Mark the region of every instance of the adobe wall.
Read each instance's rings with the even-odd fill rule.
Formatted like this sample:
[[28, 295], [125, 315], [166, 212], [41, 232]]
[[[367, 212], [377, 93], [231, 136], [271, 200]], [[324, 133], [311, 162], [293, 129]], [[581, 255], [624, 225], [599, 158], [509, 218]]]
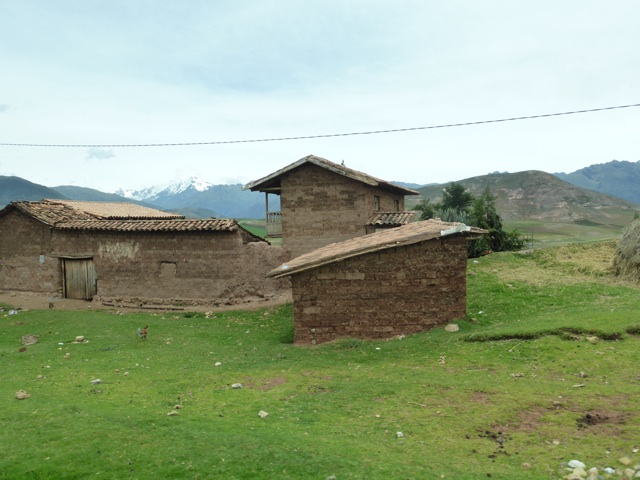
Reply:
[[27, 216], [16, 210], [10, 210], [0, 218], [0, 289], [48, 293], [57, 293], [62, 283], [59, 260], [48, 255], [50, 248], [50, 228], [42, 223]]
[[466, 312], [466, 276], [467, 254], [466, 240], [462, 237], [451, 237], [367, 254], [304, 272], [292, 275], [292, 283], [294, 306], [295, 344], [319, 343], [343, 337], [373, 339], [420, 332], [464, 316]]
[[288, 282], [264, 280], [266, 273], [288, 259], [288, 250], [259, 241], [248, 241], [240, 232], [178, 232], [167, 234], [140, 232], [67, 232], [55, 231], [54, 254], [62, 255], [71, 250], [78, 252], [92, 252], [97, 275], [97, 296], [93, 299], [98, 302], [118, 304], [153, 305], [228, 305], [261, 300], [272, 300], [288, 292], [289, 286]]
[[381, 211], [395, 211], [395, 198], [400, 201], [400, 209], [404, 209], [404, 196], [390, 193], [385, 190], [370, 186], [311, 164], [306, 164], [281, 177], [282, 244], [290, 249], [293, 258], [328, 244], [364, 235], [366, 221], [374, 212], [374, 195], [381, 196]]
[[68, 231], [54, 230], [14, 209], [0, 217], [0, 289], [47, 293], [54, 295], [62, 294], [61, 257], [93, 257], [98, 280], [96, 302], [132, 305], [227, 305], [255, 301], [288, 298], [290, 294], [290, 280], [265, 279], [266, 273], [290, 258], [287, 249], [255, 240], [241, 230], [236, 232], [182, 232], [167, 234], [141, 233]]

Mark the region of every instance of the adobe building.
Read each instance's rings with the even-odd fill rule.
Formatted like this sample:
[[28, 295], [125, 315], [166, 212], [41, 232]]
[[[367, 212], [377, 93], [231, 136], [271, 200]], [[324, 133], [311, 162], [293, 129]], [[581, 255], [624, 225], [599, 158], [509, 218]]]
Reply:
[[[419, 192], [382, 180], [313, 155], [309, 155], [286, 167], [258, 180], [248, 183], [243, 189], [264, 192], [266, 200], [267, 238], [281, 237], [283, 246], [288, 247], [294, 257], [331, 243], [346, 240], [382, 229], [396, 227], [414, 222], [416, 211], [405, 212], [404, 195], [419, 195]], [[280, 195], [280, 211], [269, 211], [269, 195]]]
[[426, 220], [325, 246], [291, 260], [268, 273], [271, 278], [291, 277], [294, 306], [294, 344], [315, 344], [343, 337], [371, 339], [391, 337], [425, 331], [466, 315], [466, 290], [467, 240], [477, 238], [487, 231], [457, 223], [449, 223], [436, 220]]
[[106, 304], [137, 306], [172, 306], [234, 304], [250, 301], [275, 299], [288, 293], [288, 281], [265, 281], [265, 274], [289, 256], [283, 248], [275, 247], [241, 227], [234, 219], [186, 219], [181, 216], [128, 203], [43, 200], [39, 202], [14, 201], [0, 211], [0, 289], [40, 292], [71, 298], [89, 299]]

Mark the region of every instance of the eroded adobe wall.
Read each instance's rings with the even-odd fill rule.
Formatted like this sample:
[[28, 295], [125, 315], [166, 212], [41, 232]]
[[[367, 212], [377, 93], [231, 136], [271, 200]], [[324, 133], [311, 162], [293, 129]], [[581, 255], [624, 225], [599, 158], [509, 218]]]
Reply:
[[73, 249], [84, 252], [92, 251], [97, 275], [97, 301], [105, 303], [147, 305], [206, 305], [237, 304], [252, 301], [271, 300], [286, 294], [290, 288], [287, 281], [274, 281], [265, 279], [265, 274], [286, 260], [289, 256], [285, 248], [271, 246], [265, 242], [247, 242], [241, 231], [231, 232], [183, 232], [168, 234], [92, 232], [61, 232], [56, 232], [55, 253], [62, 255]]
[[399, 335], [420, 332], [464, 316], [466, 312], [466, 265], [467, 259], [466, 240], [460, 236], [443, 240], [433, 240], [417, 244], [371, 253], [301, 273], [292, 276], [295, 325], [295, 344], [319, 343], [343, 337], [360, 338], [389, 338]]
[[57, 294], [61, 288], [61, 271], [60, 260], [49, 255], [50, 250], [51, 232], [49, 227], [14, 209], [9, 211], [0, 218], [0, 289], [37, 292]]
[[281, 204], [283, 244], [291, 250], [292, 258], [329, 244], [364, 235], [366, 221], [374, 212], [374, 194], [381, 197], [381, 211], [394, 211], [396, 198], [400, 201], [400, 209], [404, 209], [404, 196], [395, 195], [383, 190], [332, 172], [312, 164], [306, 164], [281, 177]]

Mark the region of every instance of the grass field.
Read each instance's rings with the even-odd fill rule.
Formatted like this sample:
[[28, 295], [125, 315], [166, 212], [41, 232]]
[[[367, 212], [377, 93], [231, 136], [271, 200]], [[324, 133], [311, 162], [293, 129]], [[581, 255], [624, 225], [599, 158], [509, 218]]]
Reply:
[[[608, 273], [614, 243], [596, 243], [543, 249], [530, 254], [493, 254], [469, 263], [467, 317], [458, 321], [460, 332], [449, 333], [440, 328], [421, 334], [384, 341], [342, 340], [310, 348], [293, 346], [292, 306], [249, 312], [156, 314], [109, 311], [36, 311], [0, 312], [0, 446], [0, 479], [166, 478], [283, 479], [471, 479], [486, 478], [515, 479], [562, 478], [562, 464], [576, 458], [590, 466], [622, 468], [621, 457], [639, 465], [640, 417], [637, 400], [640, 389], [640, 326], [638, 286], [614, 281]], [[39, 342], [20, 353], [22, 335], [39, 334]], [[149, 324], [149, 339], [139, 340], [136, 328]], [[14, 397], [22, 389], [31, 396], [21, 401]], [[86, 337], [86, 343], [71, 343], [79, 334]]]

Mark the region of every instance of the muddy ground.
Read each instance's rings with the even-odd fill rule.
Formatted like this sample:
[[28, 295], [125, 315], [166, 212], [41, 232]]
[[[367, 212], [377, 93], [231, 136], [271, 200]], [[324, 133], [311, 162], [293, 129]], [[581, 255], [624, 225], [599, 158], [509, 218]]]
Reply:
[[[40, 293], [17, 291], [0, 291], [0, 305], [7, 305], [11, 307], [24, 310], [37, 309], [49, 309], [51, 304], [53, 309], [70, 310], [85, 310], [96, 309], [105, 310], [109, 309], [131, 311], [149, 312], [154, 311], [163, 311], [162, 309], [154, 308], [134, 308], [118, 306], [107, 306], [89, 301], [62, 298]], [[181, 308], [168, 308], [164, 311], [196, 311], [201, 312], [214, 311], [245, 310], [254, 310], [262, 308], [271, 308], [285, 303], [291, 299], [286, 298], [270, 301], [264, 301], [220, 306], [216, 307], [212, 306], [193, 306]]]

